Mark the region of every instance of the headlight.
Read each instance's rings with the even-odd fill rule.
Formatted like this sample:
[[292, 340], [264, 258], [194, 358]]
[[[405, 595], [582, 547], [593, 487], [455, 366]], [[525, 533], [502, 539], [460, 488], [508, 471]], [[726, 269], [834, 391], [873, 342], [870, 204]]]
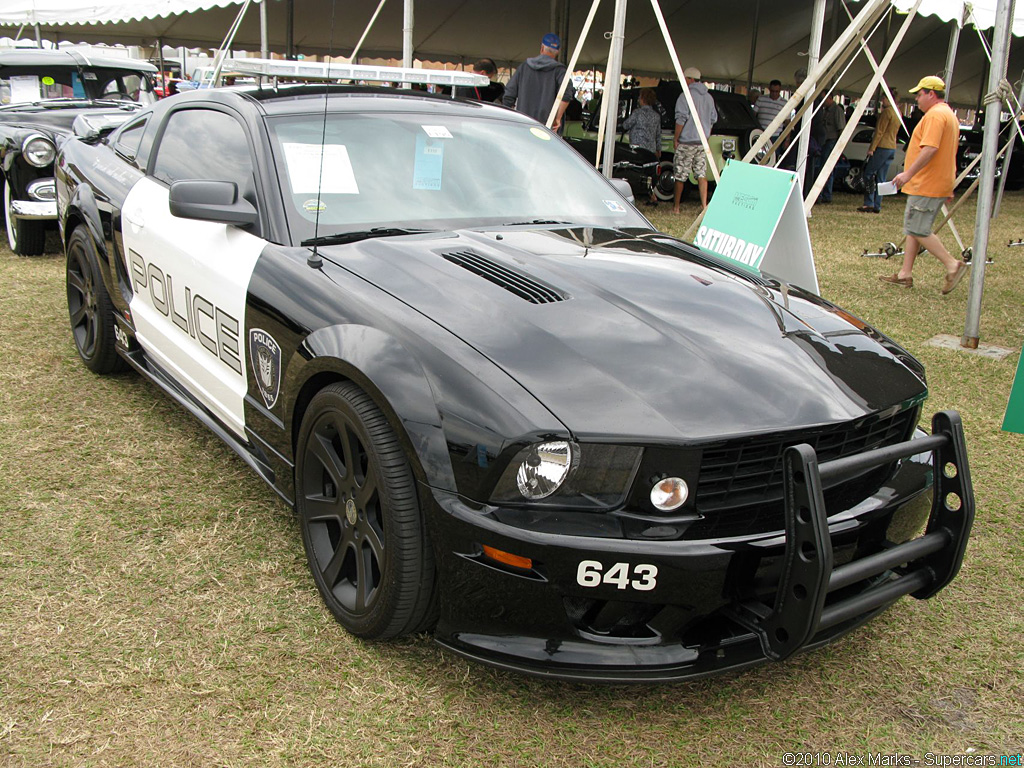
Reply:
[[45, 167], [53, 163], [56, 152], [54, 144], [48, 139], [38, 134], [34, 134], [26, 138], [22, 145], [22, 152], [23, 156], [28, 163], [36, 167]]
[[568, 476], [572, 466], [574, 455], [572, 444], [567, 441], [556, 441], [541, 444], [533, 447], [526, 452], [525, 458], [520, 462], [516, 477], [516, 482], [519, 492], [525, 499], [534, 500], [548, 497], [558, 489]]
[[508, 465], [491, 495], [491, 502], [501, 504], [539, 503], [545, 506], [557, 506], [578, 509], [611, 509], [623, 502], [640, 462], [643, 450], [637, 447], [590, 444], [580, 445], [563, 439], [536, 444], [520, 450]]

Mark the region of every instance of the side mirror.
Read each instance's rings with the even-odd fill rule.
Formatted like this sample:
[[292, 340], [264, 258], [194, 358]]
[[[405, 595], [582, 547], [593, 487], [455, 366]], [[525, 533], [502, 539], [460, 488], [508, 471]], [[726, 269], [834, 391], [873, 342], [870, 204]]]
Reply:
[[610, 180], [613, 187], [631, 204], [635, 205], [635, 199], [631, 188], [628, 182], [624, 179], [617, 178], [613, 178]]
[[258, 224], [259, 219], [258, 211], [248, 201], [239, 198], [237, 184], [233, 182], [208, 180], [185, 180], [172, 183], [169, 194], [170, 213], [176, 217], [246, 226]]

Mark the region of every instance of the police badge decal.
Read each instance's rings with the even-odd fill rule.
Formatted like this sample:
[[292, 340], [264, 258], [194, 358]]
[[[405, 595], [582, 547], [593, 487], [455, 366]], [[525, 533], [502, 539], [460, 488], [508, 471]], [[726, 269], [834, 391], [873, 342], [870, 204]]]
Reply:
[[250, 358], [255, 380], [268, 409], [272, 409], [277, 400], [280, 388], [280, 366], [281, 358], [280, 347], [274, 338], [263, 329], [250, 329], [249, 341], [250, 351]]

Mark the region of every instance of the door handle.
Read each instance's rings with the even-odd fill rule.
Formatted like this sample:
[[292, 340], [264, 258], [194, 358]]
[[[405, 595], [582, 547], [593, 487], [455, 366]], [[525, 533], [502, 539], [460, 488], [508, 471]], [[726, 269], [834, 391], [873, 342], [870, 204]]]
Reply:
[[145, 218], [142, 209], [136, 209], [124, 214], [124, 218], [132, 225], [139, 228], [143, 228], [145, 225]]

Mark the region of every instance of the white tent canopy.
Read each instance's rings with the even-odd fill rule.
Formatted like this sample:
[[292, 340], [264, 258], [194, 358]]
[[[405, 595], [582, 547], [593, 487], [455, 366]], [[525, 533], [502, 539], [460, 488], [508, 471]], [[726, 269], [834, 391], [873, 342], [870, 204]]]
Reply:
[[[752, 42], [755, 53], [752, 80], [761, 84], [776, 78], [792, 85], [797, 68], [806, 67], [812, 4], [804, 0], [760, 0], [758, 36], [752, 40], [756, 0], [718, 0], [711, 4], [690, 0], [660, 0], [664, 16], [684, 66], [698, 66], [710, 81], [747, 84]], [[0, 8], [0, 34], [34, 36], [35, 23], [48, 40], [153, 46], [158, 39], [171, 46], [217, 47], [237, 15], [239, 3], [234, 0], [148, 0], [90, 3], [79, 0], [7, 0]], [[519, 0], [511, 2], [460, 0], [419, 0], [413, 42], [417, 58], [466, 64], [487, 55], [504, 67], [513, 67], [538, 51], [540, 37], [549, 30], [552, 0]], [[331, 38], [331, 3], [327, 0], [294, 0], [293, 40], [297, 53], [346, 55], [351, 52], [377, 6], [377, 0], [337, 0], [335, 29]], [[889, 69], [888, 82], [905, 91], [923, 75], [943, 72], [948, 38], [943, 19], [960, 19], [961, 0], [926, 0], [921, 12], [938, 15], [917, 19]], [[646, 1], [629, 3], [623, 52], [623, 73], [672, 75], [672, 65], [651, 7]], [[955, 103], [974, 107], [980, 95], [987, 63], [977, 33], [963, 32], [951, 90]], [[360, 56], [400, 57], [402, 50], [403, 7], [400, 0], [388, 0], [362, 47]], [[614, 1], [603, 0], [580, 58], [579, 68], [604, 68], [609, 46], [601, 33], [612, 29]], [[283, 52], [287, 49], [287, 0], [266, 0], [270, 51]], [[246, 14], [232, 46], [237, 49], [260, 51], [260, 13], [255, 7]], [[841, 88], [858, 94], [871, 78], [870, 66], [861, 59], [847, 72]], [[826, 11], [825, 44], [848, 24], [840, 3], [831, 0]], [[570, 6], [567, 48], [573, 48], [589, 4], [574, 2]], [[1009, 74], [1015, 80], [1024, 68], [1024, 42], [1012, 40]], [[990, 23], [995, 0], [974, 2], [975, 14], [981, 24]], [[871, 41], [878, 58], [884, 51], [887, 30], [882, 28]], [[1016, 24], [1024, 26], [1024, 9], [1020, 10]], [[898, 27], [899, 17], [889, 22], [893, 31]], [[898, 8], [913, 0], [894, 0]]]

